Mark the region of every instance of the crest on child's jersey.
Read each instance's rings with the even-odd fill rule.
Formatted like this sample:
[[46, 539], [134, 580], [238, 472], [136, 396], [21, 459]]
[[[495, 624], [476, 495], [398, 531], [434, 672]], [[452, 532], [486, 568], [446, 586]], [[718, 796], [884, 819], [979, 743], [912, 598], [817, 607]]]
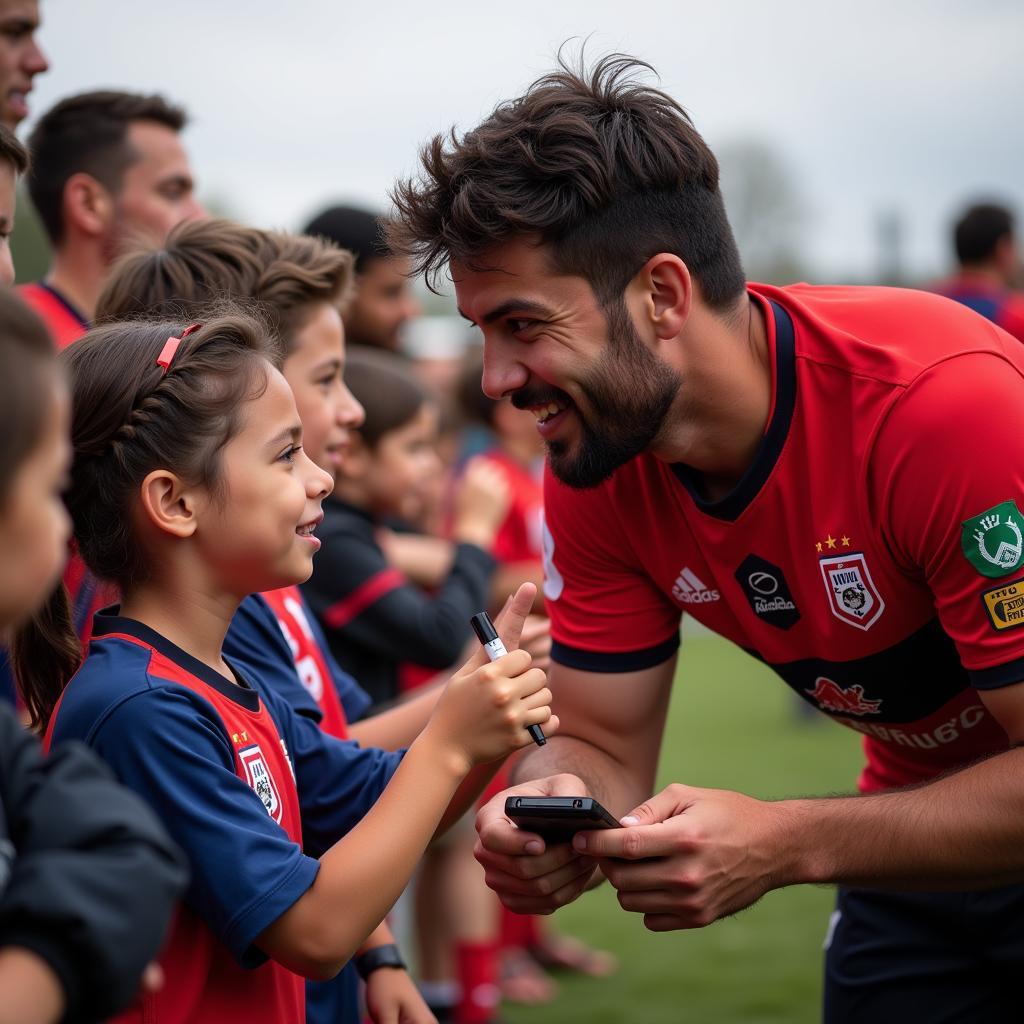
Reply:
[[275, 782], [259, 745], [255, 744], [237, 752], [244, 769], [246, 780], [255, 793], [259, 796], [271, 818], [280, 825], [282, 817], [283, 804]]
[[826, 587], [832, 612], [839, 619], [862, 630], [867, 630], [875, 623], [884, 610], [885, 604], [873, 581], [863, 553], [856, 552], [819, 560]]

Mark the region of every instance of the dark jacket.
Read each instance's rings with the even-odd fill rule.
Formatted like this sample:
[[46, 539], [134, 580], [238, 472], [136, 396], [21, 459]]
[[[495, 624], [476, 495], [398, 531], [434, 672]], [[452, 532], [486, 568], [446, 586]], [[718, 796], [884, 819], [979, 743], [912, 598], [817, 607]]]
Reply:
[[0, 706], [0, 947], [18, 946], [32, 951], [49, 964], [64, 986], [68, 1022], [100, 1021], [125, 1007], [136, 994], [143, 969], [159, 953], [177, 900], [187, 883], [186, 863], [148, 807], [114, 780], [106, 767], [78, 742], [60, 745], [48, 757], [7, 706]]

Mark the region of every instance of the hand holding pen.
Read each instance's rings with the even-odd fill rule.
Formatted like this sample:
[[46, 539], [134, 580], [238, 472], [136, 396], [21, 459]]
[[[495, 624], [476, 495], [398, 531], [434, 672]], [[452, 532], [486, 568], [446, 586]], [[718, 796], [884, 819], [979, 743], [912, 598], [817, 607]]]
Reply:
[[[487, 655], [488, 660], [492, 662], [508, 653], [492, 621], [485, 611], [472, 616], [470, 623]], [[528, 731], [536, 745], [543, 746], [546, 742], [546, 738], [540, 725], [534, 724], [528, 726]]]

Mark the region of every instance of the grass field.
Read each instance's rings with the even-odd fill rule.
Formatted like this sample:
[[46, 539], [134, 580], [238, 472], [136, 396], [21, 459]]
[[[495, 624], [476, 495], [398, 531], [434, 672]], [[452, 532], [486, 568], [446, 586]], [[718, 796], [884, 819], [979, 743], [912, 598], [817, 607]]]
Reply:
[[[751, 909], [703, 930], [654, 934], [644, 930], [641, 916], [622, 912], [608, 886], [604, 886], [563, 910], [556, 919], [560, 927], [618, 955], [622, 967], [610, 981], [596, 981], [560, 976], [561, 995], [545, 1008], [505, 1007], [502, 1012], [509, 1024], [559, 1024], [578, 1021], [590, 1024], [811, 1024], [819, 1019], [822, 941], [833, 899], [830, 889], [804, 886], [773, 892]], [[659, 786], [672, 781], [737, 790], [764, 798], [852, 791], [860, 759], [859, 737], [821, 718], [798, 718], [790, 691], [770, 670], [718, 637], [699, 632], [685, 637], [662, 757]]]

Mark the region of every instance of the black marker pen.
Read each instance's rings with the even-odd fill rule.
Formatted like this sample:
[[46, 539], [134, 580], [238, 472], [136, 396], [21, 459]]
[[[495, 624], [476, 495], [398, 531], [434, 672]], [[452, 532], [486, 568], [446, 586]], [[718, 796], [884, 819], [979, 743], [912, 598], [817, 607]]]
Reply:
[[[508, 653], [489, 616], [485, 611], [471, 617], [470, 624], [484, 648], [490, 662], [492, 662]], [[527, 727], [528, 731], [536, 745], [541, 746], [546, 745], [546, 738], [540, 725], [535, 724]]]

